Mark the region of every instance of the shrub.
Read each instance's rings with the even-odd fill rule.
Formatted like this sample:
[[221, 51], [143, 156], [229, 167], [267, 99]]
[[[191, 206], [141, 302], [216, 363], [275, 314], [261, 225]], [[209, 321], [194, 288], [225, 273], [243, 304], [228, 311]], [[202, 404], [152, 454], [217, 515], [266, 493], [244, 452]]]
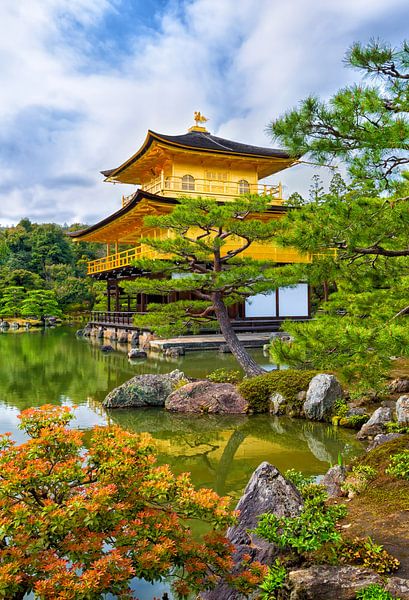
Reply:
[[[178, 572], [174, 585], [177, 597], [187, 597], [215, 584], [220, 576], [247, 593], [262, 583], [267, 571], [258, 561], [245, 566], [245, 570], [233, 575], [232, 547], [218, 531], [235, 522], [234, 516], [229, 507], [229, 498], [222, 498], [209, 489], [195, 490], [187, 473], [175, 476], [167, 465], [156, 465], [151, 437], [146, 434], [133, 434], [116, 427], [101, 427], [93, 429], [85, 451], [83, 444], [84, 433], [67, 427], [73, 416], [67, 408], [44, 406], [39, 409], [30, 409], [21, 413], [21, 426], [29, 439], [19, 446], [7, 435], [0, 436], [0, 508], [1, 516], [0, 539], [0, 598], [22, 598], [31, 593], [42, 600], [103, 598], [108, 591], [116, 597], [131, 598], [129, 582], [135, 576], [153, 582]], [[195, 539], [186, 522], [194, 517], [208, 522], [211, 529], [201, 542]], [[180, 569], [188, 564], [190, 569]]]
[[274, 371], [248, 379], [244, 379], [239, 386], [239, 391], [244, 398], [248, 401], [250, 410], [256, 413], [268, 412], [269, 408], [269, 401], [272, 394], [276, 392], [280, 394], [286, 399], [287, 403], [296, 413], [301, 411], [302, 407], [302, 402], [296, 398], [300, 391], [303, 391], [307, 389], [311, 380], [318, 372], [313, 371], [291, 370], [286, 370], [282, 371]]
[[409, 424], [406, 424], [400, 423], [396, 421], [394, 421], [386, 423], [386, 428], [388, 433], [396, 433], [409, 434]]
[[313, 476], [305, 476], [300, 472], [294, 469], [290, 469], [284, 472], [284, 477], [293, 483], [302, 494], [302, 489], [309, 485], [314, 483], [315, 479]]
[[355, 538], [351, 540], [344, 540], [338, 550], [338, 554], [340, 562], [351, 564], [357, 564], [375, 571], [381, 575], [391, 573], [395, 571], [399, 568], [399, 561], [385, 550], [382, 545], [376, 543], [369, 537], [367, 538]]
[[[261, 515], [254, 533], [272, 543], [277, 544], [280, 548], [293, 550], [299, 555], [309, 552], [318, 550], [327, 542], [336, 543], [341, 541], [341, 536], [336, 527], [338, 521], [346, 516], [346, 507], [342, 505], [325, 505], [327, 495], [321, 490], [315, 489], [311, 495], [306, 497], [304, 506], [300, 514], [294, 517], [280, 517], [274, 514], [268, 513]], [[319, 488], [322, 486], [314, 486], [314, 488]]]
[[287, 577], [287, 572], [285, 567], [281, 563], [279, 559], [276, 559], [275, 563], [268, 569], [268, 573], [264, 580], [260, 586], [261, 593], [259, 597], [262, 600], [274, 600], [277, 596], [277, 590], [281, 589], [283, 586]]
[[242, 379], [242, 375], [240, 371], [236, 370], [229, 370], [221, 368], [215, 370], [208, 375], [207, 379], [215, 383], [228, 383], [235, 384], [239, 383]]
[[377, 584], [372, 584], [368, 586], [357, 591], [355, 598], [358, 600], [394, 600], [393, 596], [388, 592], [381, 586]]
[[396, 454], [391, 456], [391, 461], [389, 466], [386, 470], [387, 474], [395, 476], [396, 478], [409, 480], [409, 450], [406, 450], [401, 453]]
[[341, 417], [339, 420], [339, 426], [358, 430], [370, 419], [369, 415], [365, 414], [363, 415], [353, 415], [345, 417]]

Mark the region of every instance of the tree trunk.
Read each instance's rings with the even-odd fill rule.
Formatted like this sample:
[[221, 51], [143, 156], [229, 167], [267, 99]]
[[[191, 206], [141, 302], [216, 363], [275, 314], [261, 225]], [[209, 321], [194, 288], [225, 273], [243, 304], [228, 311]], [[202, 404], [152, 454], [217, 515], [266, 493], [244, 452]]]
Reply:
[[265, 373], [266, 371], [261, 368], [248, 353], [243, 346], [233, 329], [228, 313], [227, 308], [222, 299], [220, 293], [216, 292], [212, 294], [212, 297], [214, 310], [222, 333], [225, 337], [226, 343], [233, 354], [244, 371], [245, 375], [251, 377]]

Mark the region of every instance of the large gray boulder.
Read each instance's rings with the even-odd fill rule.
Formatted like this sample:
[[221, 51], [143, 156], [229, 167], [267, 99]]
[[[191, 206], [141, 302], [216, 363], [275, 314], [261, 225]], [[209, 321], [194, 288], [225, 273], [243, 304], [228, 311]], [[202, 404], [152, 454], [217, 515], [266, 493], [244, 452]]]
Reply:
[[409, 424], [409, 395], [404, 395], [399, 398], [396, 403], [396, 413], [398, 422], [404, 424]]
[[386, 429], [385, 425], [392, 420], [393, 413], [391, 407], [380, 407], [376, 409], [370, 418], [362, 427], [357, 436], [358, 439], [363, 440], [370, 438], [372, 439], [379, 434], [384, 433]]
[[320, 421], [331, 416], [332, 410], [336, 400], [342, 398], [343, 393], [341, 385], [334, 375], [326, 374], [317, 374], [310, 382], [303, 408], [305, 415], [308, 419]]
[[[263, 461], [254, 472], [247, 485], [241, 498], [236, 507], [240, 514], [236, 525], [228, 529], [226, 536], [235, 547], [234, 561], [237, 565], [244, 554], [249, 554], [252, 560], [257, 560], [265, 564], [270, 564], [279, 552], [277, 546], [257, 537], [248, 530], [256, 528], [260, 514], [271, 513], [281, 516], [291, 517], [299, 514], [303, 506], [303, 501], [300, 494], [294, 485], [283, 477], [275, 466]], [[243, 596], [222, 582], [212, 591], [203, 593], [200, 597], [206, 600], [241, 600]]]
[[290, 571], [287, 584], [282, 597], [291, 600], [354, 600], [356, 597], [356, 591], [371, 584], [382, 584], [382, 580], [380, 576], [371, 570], [352, 566], [334, 566], [320, 565], [307, 568]]
[[144, 374], [135, 376], [110, 392], [103, 401], [103, 406], [107, 408], [124, 408], [154, 406], [164, 406], [166, 399], [180, 382], [186, 379], [184, 373], [178, 370], [165, 374]]
[[196, 413], [242, 414], [247, 412], [248, 407], [248, 403], [240, 394], [234, 385], [227, 383], [213, 383], [206, 380], [189, 383], [179, 388], [171, 393], [166, 400], [165, 405], [166, 409], [173, 412]]
[[409, 579], [407, 579], [396, 577], [391, 577], [388, 581], [385, 586], [386, 591], [390, 592], [393, 596], [401, 600], [409, 600]]

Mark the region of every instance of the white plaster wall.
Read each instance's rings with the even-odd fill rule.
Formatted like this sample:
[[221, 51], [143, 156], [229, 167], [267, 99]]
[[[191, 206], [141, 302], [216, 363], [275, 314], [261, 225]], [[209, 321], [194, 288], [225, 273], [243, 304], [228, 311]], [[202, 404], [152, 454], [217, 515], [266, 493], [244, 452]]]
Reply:
[[308, 285], [305, 283], [300, 283], [293, 287], [279, 288], [279, 316], [291, 317], [292, 316], [308, 316]]
[[276, 317], [276, 293], [277, 292], [273, 291], [267, 294], [258, 294], [249, 298], [245, 302], [245, 317]]

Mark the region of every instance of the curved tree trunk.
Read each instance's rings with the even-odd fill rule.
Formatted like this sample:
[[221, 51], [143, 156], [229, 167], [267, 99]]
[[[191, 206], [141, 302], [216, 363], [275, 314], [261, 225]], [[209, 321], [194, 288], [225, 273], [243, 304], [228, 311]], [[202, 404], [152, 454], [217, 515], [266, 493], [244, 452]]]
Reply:
[[248, 377], [252, 377], [266, 372], [255, 361], [248, 353], [238, 338], [232, 326], [228, 313], [227, 308], [223, 301], [220, 293], [214, 292], [212, 296], [214, 311], [220, 326], [221, 331], [225, 338], [227, 345]]

